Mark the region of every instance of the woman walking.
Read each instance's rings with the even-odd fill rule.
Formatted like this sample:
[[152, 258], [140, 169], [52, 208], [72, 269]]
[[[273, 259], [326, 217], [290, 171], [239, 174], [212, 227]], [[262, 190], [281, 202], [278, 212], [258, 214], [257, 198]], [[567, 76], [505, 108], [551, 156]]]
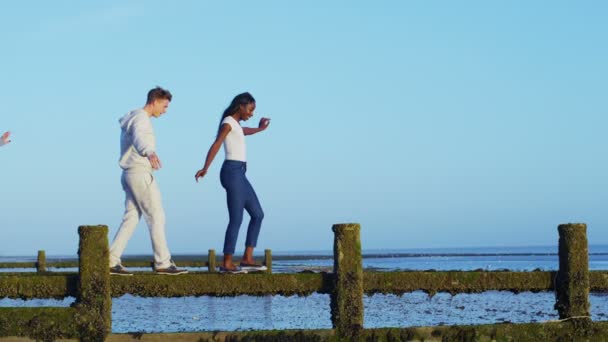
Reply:
[[[224, 144], [225, 160], [221, 168], [220, 177], [221, 183], [226, 191], [229, 216], [229, 221], [225, 236], [223, 252], [223, 261], [219, 271], [234, 273], [252, 270], [266, 270], [265, 266], [254, 263], [253, 251], [256, 246], [264, 214], [256, 194], [246, 177], [246, 155], [245, 136], [255, 134], [265, 130], [270, 122], [270, 118], [260, 118], [258, 128], [241, 127], [240, 121], [247, 121], [253, 116], [256, 105], [255, 100], [251, 94], [246, 92], [236, 96], [228, 107], [223, 113], [217, 137], [208, 151], [204, 167], [195, 174], [195, 181], [205, 176], [221, 145]], [[239, 267], [234, 264], [233, 257], [239, 229], [243, 219], [243, 210], [248, 212], [250, 218], [245, 245], [245, 251]]]

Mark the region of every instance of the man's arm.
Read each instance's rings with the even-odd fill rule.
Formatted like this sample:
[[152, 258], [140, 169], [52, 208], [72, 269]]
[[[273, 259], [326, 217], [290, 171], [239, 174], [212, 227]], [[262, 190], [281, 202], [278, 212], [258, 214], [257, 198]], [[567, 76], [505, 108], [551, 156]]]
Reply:
[[132, 124], [133, 145], [135, 149], [139, 154], [148, 158], [153, 169], [157, 170], [161, 168], [162, 164], [155, 151], [156, 147], [156, 142], [152, 126], [149, 118], [144, 114], [139, 114], [132, 120], [134, 120]]
[[140, 114], [133, 118], [131, 129], [133, 140], [133, 145], [136, 151], [142, 156], [147, 156], [155, 152], [156, 148], [155, 138], [152, 125], [149, 118], [144, 114]]

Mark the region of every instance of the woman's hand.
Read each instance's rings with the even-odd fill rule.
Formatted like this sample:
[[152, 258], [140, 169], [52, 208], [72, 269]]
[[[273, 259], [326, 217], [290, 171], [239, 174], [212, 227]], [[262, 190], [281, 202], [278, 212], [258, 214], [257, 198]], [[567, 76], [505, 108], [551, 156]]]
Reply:
[[197, 183], [199, 178], [203, 178], [206, 174], [207, 172], [208, 171], [204, 168], [196, 172], [195, 177]]
[[269, 118], [262, 117], [259, 122], [259, 129], [263, 130], [267, 128], [269, 124], [271, 119]]

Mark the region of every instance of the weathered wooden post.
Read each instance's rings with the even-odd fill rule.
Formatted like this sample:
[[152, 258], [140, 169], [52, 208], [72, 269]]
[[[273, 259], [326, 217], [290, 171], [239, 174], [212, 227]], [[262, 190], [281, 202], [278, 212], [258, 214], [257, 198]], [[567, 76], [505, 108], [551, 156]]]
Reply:
[[265, 259], [264, 264], [267, 268], [266, 272], [268, 273], [272, 273], [272, 254], [271, 249], [265, 249]]
[[216, 257], [215, 250], [213, 249], [209, 249], [208, 252], [208, 272], [211, 273], [215, 273], [216, 271]]
[[77, 318], [82, 341], [103, 341], [111, 329], [111, 295], [109, 265], [108, 226], [98, 225], [100, 226], [80, 226], [78, 230], [80, 238], [79, 249], [79, 275], [77, 303], [76, 307], [78, 311]]
[[590, 319], [589, 291], [590, 293], [588, 256], [588, 245], [586, 233], [586, 224], [580, 223], [574, 224], [562, 224], [558, 226], [559, 238], [559, 269], [557, 274], [555, 287], [557, 295], [555, 307], [558, 311], [560, 319], [571, 318], [583, 318]]
[[36, 265], [37, 271], [38, 272], [46, 272], [46, 260], [45, 251], [43, 250], [39, 250], [38, 252]]
[[360, 225], [355, 223], [347, 224], [335, 224], [332, 228], [335, 236], [334, 243], [334, 290], [331, 297], [331, 304], [332, 322], [333, 326], [337, 331], [337, 335], [341, 338], [353, 338], [359, 336], [363, 328], [363, 274], [360, 235]]

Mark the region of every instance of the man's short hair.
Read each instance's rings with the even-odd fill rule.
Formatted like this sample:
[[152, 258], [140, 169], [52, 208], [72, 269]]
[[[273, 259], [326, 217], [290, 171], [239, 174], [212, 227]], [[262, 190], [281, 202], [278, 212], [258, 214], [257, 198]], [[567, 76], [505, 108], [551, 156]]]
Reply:
[[157, 86], [149, 91], [147, 96], [147, 100], [146, 104], [152, 104], [155, 100], [160, 99], [166, 99], [170, 101], [172, 100], [172, 94], [167, 90]]

